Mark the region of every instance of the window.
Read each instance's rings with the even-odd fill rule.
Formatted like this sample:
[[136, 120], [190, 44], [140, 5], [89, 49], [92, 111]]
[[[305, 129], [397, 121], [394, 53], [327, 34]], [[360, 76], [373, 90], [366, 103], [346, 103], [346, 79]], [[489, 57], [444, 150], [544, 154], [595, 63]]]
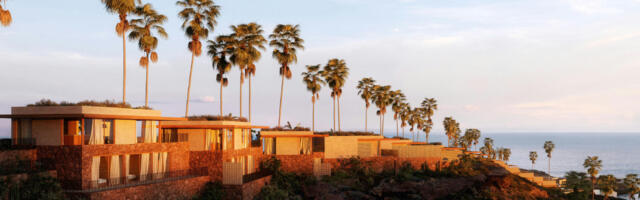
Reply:
[[224, 150], [234, 149], [233, 142], [233, 132], [232, 130], [224, 129], [223, 129], [226, 135], [226, 149]]

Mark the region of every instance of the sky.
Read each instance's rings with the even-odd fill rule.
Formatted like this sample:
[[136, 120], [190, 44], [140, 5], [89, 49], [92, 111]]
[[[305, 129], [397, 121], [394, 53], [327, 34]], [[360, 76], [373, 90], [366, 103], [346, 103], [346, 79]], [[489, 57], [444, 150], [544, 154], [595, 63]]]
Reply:
[[[216, 35], [230, 33], [230, 25], [254, 22], [261, 24], [268, 35], [277, 24], [300, 24], [305, 49], [298, 54], [298, 63], [292, 66], [293, 77], [284, 84], [283, 122], [311, 126], [311, 95], [302, 83], [301, 76], [305, 65], [324, 64], [331, 58], [345, 59], [351, 73], [344, 88], [341, 103], [343, 130], [360, 130], [364, 128], [365, 106], [355, 87], [362, 77], [371, 77], [383, 84], [403, 91], [412, 105], [418, 105], [425, 97], [437, 99], [439, 108], [434, 115], [434, 132], [442, 132], [442, 119], [450, 115], [460, 122], [462, 128], [477, 128], [484, 132], [635, 132], [640, 128], [640, 82], [637, 77], [640, 72], [640, 23], [640, 0], [523, 0], [451, 1], [411, 0], [331, 0], [320, 1], [274, 0], [266, 1], [222, 0], [214, 2], [222, 7], [218, 23], [209, 39]], [[57, 101], [102, 100], [120, 100], [122, 96], [122, 40], [114, 33], [117, 16], [106, 12], [100, 1], [67, 0], [63, 1], [30, 0], [26, 1], [9, 1], [6, 5], [13, 15], [13, 25], [0, 29], [0, 113], [10, 113], [10, 106], [21, 106], [46, 98]], [[150, 66], [150, 106], [163, 112], [164, 116], [181, 116], [184, 112], [190, 56], [175, 1], [142, 1], [150, 3], [170, 19], [163, 25], [170, 36], [167, 40], [160, 40], [158, 46], [159, 62]], [[253, 124], [275, 126], [277, 122], [280, 81], [278, 65], [271, 56], [271, 48], [267, 48], [257, 64], [257, 73], [253, 83]], [[210, 58], [204, 55], [196, 58], [193, 76], [191, 114], [219, 114], [219, 90]], [[127, 100], [135, 106], [144, 105], [144, 70], [138, 64], [138, 58], [143, 55], [134, 42], [127, 42]], [[229, 75], [230, 83], [223, 91], [223, 112], [239, 115], [239, 71], [235, 67]], [[322, 130], [331, 129], [331, 100], [328, 88], [323, 88], [316, 106], [316, 128]], [[379, 123], [373, 106], [369, 111], [369, 130], [377, 130]], [[3, 118], [0, 122], [0, 137], [9, 137], [10, 121]], [[396, 132], [393, 117], [390, 112], [385, 119], [385, 132]], [[247, 86], [245, 82], [244, 97], [244, 116], [247, 115]]]

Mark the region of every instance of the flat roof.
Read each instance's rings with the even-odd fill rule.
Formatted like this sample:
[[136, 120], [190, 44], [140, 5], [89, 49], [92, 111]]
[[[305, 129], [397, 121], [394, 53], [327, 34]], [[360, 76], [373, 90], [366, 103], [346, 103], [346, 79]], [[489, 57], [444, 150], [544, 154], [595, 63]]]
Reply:
[[181, 117], [174, 117], [152, 116], [128, 115], [120, 115], [98, 114], [84, 114], [78, 113], [80, 114], [10, 114], [0, 115], [0, 118], [25, 119], [23, 118], [42, 119], [53, 119], [76, 118], [84, 118], [107, 119], [117, 119], [138, 120], [148, 120], [171, 121], [185, 121], [188, 119]]
[[275, 135], [261, 135], [261, 137], [271, 138], [272, 137], [309, 137], [313, 138], [320, 137], [328, 137], [328, 135], [302, 135], [286, 134], [277, 135], [273, 134]]
[[358, 141], [374, 141], [389, 140], [402, 140], [404, 139], [396, 138], [359, 138]]
[[212, 128], [210, 129], [219, 128], [260, 128], [260, 129], [264, 128], [268, 128], [268, 126], [245, 125], [237, 124], [221, 124], [217, 125], [203, 124], [161, 124], [156, 127], [161, 128], [175, 128], [196, 129], [205, 129]]

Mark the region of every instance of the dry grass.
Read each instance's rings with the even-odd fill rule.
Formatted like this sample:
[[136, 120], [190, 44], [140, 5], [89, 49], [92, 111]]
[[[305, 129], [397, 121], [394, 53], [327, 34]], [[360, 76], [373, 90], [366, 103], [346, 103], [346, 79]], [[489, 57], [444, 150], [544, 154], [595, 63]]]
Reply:
[[248, 120], [246, 118], [242, 117], [233, 116], [229, 115], [225, 116], [215, 115], [200, 115], [196, 116], [190, 116], [189, 115], [188, 120], [193, 121], [232, 121], [247, 122]]
[[49, 99], [41, 99], [41, 100], [32, 104], [28, 104], [27, 106], [29, 107], [50, 106], [87, 106], [110, 107], [122, 108], [145, 109], [153, 109], [150, 107], [141, 106], [137, 107], [132, 107], [129, 103], [117, 102], [113, 100], [98, 101], [92, 100], [85, 100], [77, 102], [73, 103], [75, 102], [61, 101], [60, 103], [53, 101]]

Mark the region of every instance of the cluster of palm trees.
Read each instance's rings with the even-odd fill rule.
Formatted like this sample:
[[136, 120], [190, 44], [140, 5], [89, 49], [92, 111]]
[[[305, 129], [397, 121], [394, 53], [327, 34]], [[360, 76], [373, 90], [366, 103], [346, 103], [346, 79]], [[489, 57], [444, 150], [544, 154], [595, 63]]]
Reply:
[[428, 137], [433, 124], [432, 117], [437, 109], [437, 101], [433, 98], [426, 98], [421, 102], [420, 106], [412, 108], [408, 102], [406, 97], [401, 90], [392, 90], [390, 85], [378, 85], [374, 79], [370, 77], [367, 77], [360, 80], [357, 85], [358, 93], [365, 102], [365, 124], [364, 129], [368, 132], [368, 109], [373, 103], [378, 109], [375, 114], [379, 116], [379, 133], [382, 135], [384, 131], [384, 127], [385, 115], [389, 106], [394, 113], [393, 118], [396, 122], [396, 136], [400, 137], [400, 128], [402, 128], [402, 138], [404, 135], [405, 127], [409, 125], [413, 140], [414, 130], [419, 130], [425, 132], [425, 141], [428, 142]]
[[8, 0], [0, 0], [0, 24], [5, 27], [9, 26], [12, 22], [12, 17], [10, 12], [7, 8], [6, 10], [6, 1]]
[[[239, 68], [240, 100], [239, 116], [243, 117], [243, 88], [244, 80], [248, 79], [249, 89], [248, 93], [249, 97], [249, 121], [251, 121], [251, 81], [256, 72], [256, 63], [261, 57], [261, 51], [265, 50], [267, 40], [263, 35], [262, 27], [256, 23], [231, 25], [232, 33], [227, 35], [219, 35], [210, 40], [207, 39], [217, 24], [217, 18], [220, 13], [220, 7], [211, 0], [179, 0], [175, 4], [183, 9], [177, 14], [183, 21], [181, 27], [189, 40], [187, 46], [191, 56], [186, 102], [185, 116], [189, 116], [189, 108], [191, 85], [193, 73], [194, 60], [202, 54], [202, 39], [207, 41], [207, 55], [211, 57], [213, 69], [217, 72], [216, 80], [220, 85], [220, 116], [223, 112], [222, 89], [228, 85], [228, 79], [225, 75], [230, 72], [232, 66]], [[145, 101], [145, 106], [148, 106], [148, 74], [150, 62], [157, 62], [158, 54], [155, 50], [158, 44], [157, 35], [167, 39], [167, 35], [162, 25], [168, 18], [164, 15], [160, 14], [152, 8], [151, 4], [144, 4], [139, 0], [102, 0], [107, 11], [118, 15], [119, 20], [116, 26], [116, 33], [123, 39], [123, 94], [122, 101], [126, 103], [126, 48], [127, 32], [129, 40], [137, 40], [139, 48], [143, 53], [139, 63], [146, 70]], [[279, 24], [269, 36], [269, 46], [274, 48], [272, 55], [281, 66], [279, 72], [282, 77], [278, 126], [280, 126], [284, 85], [284, 79], [290, 79], [292, 73], [289, 65], [297, 62], [297, 50], [303, 49], [304, 40], [300, 38], [300, 30], [299, 25]], [[3, 9], [2, 12], [2, 21], [3, 25], [10, 23], [10, 14], [7, 18]], [[139, 19], [127, 19], [131, 15], [139, 16]], [[343, 81], [334, 87], [339, 89], [343, 85]], [[335, 91], [339, 102], [340, 91]]]
[[[548, 160], [548, 174], [550, 174], [550, 163], [552, 155], [552, 153], [555, 148], [555, 144], [551, 141], [545, 141], [543, 148], [544, 149], [546, 154], [547, 154]], [[532, 170], [534, 167], [534, 165], [538, 157], [538, 155], [537, 151], [530, 151], [529, 154], [529, 158], [532, 164]]]
[[[602, 161], [596, 156], [588, 156], [583, 163], [583, 167], [587, 170], [587, 174], [590, 176], [591, 184], [591, 188], [596, 189], [596, 184], [604, 196], [604, 199], [608, 199], [608, 196], [612, 194], [615, 190], [618, 184], [618, 180], [615, 176], [610, 174], [597, 176], [602, 168]], [[637, 174], [627, 174], [625, 178], [621, 181], [628, 189], [629, 198], [636, 199], [635, 195], [640, 193], [640, 186], [639, 188], [640, 180]], [[592, 189], [591, 194], [593, 200], [595, 197], [595, 193]]]
[[342, 89], [344, 86], [349, 75], [349, 69], [346, 63], [343, 59], [334, 58], [329, 60], [322, 70], [320, 69], [321, 65], [320, 64], [314, 65], [306, 65], [307, 71], [302, 73], [303, 81], [306, 86], [308, 91], [312, 93], [312, 98], [311, 100], [313, 105], [312, 116], [312, 130], [315, 130], [315, 102], [319, 97], [319, 92], [323, 85], [327, 85], [331, 91], [330, 95], [333, 100], [333, 130], [336, 130], [336, 103], [337, 101], [338, 122], [337, 131], [341, 131], [341, 122], [340, 118], [341, 114], [340, 109], [340, 98], [342, 95]]
[[497, 158], [506, 162], [508, 162], [510, 158], [511, 153], [511, 149], [509, 148], [503, 148], [501, 147], [496, 150], [497, 154]]

